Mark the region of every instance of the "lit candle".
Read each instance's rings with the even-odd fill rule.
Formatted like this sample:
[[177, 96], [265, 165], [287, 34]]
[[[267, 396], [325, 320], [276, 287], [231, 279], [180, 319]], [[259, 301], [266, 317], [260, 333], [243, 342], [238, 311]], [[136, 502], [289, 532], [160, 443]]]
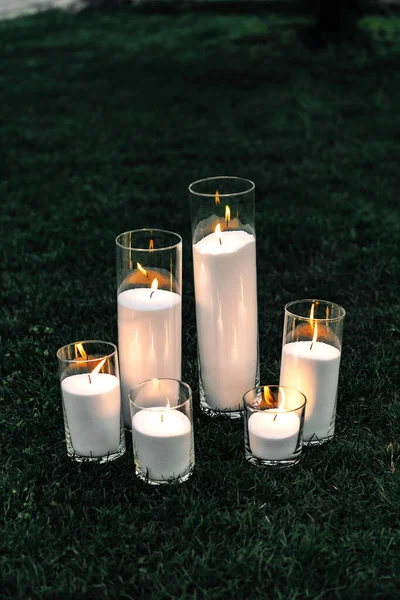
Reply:
[[190, 462], [192, 438], [192, 426], [188, 417], [178, 410], [167, 408], [151, 407], [140, 410], [133, 415], [132, 422], [132, 434], [136, 457], [140, 471], [146, 473], [149, 479], [161, 481], [185, 475], [190, 466]]
[[[129, 406], [129, 391], [143, 381], [154, 378], [168, 378], [180, 379], [181, 375], [181, 298], [179, 294], [165, 289], [159, 289], [157, 276], [151, 279], [142, 274], [144, 285], [147, 281], [148, 287], [138, 287], [122, 291], [118, 296], [118, 331], [122, 401], [124, 420], [126, 427], [131, 425]], [[145, 274], [147, 271], [139, 265]], [[156, 271], [148, 272], [152, 276]]]
[[111, 374], [99, 372], [107, 359], [103, 359], [90, 374], [84, 373], [69, 376], [63, 379], [61, 383], [62, 394], [71, 441], [73, 449], [78, 455], [86, 457], [102, 457], [115, 452], [120, 443], [120, 387], [118, 378]]
[[204, 389], [206, 403], [211, 409], [237, 411], [241, 409], [243, 394], [255, 385], [258, 361], [257, 297], [256, 280], [256, 251], [255, 236], [245, 231], [229, 229], [230, 210], [226, 210], [224, 232], [218, 222], [214, 232], [199, 240], [193, 247], [194, 272], [198, 344], [201, 381]]
[[[251, 414], [248, 419], [249, 446], [252, 453], [257, 458], [269, 460], [281, 460], [290, 459], [295, 452], [298, 444], [300, 425], [300, 417], [294, 412], [288, 412], [284, 410], [285, 398], [284, 391], [280, 390], [281, 402], [279, 408], [260, 410]], [[263, 390], [268, 392], [268, 386]]]
[[315, 441], [326, 439], [331, 433], [332, 423], [335, 414], [336, 400], [341, 354], [339, 349], [329, 344], [318, 340], [318, 323], [314, 322], [311, 313], [310, 318], [310, 326], [314, 333], [311, 341], [297, 341], [288, 343], [283, 346], [280, 379], [280, 385], [291, 386], [296, 388], [303, 392], [307, 399], [304, 428], [304, 442]]

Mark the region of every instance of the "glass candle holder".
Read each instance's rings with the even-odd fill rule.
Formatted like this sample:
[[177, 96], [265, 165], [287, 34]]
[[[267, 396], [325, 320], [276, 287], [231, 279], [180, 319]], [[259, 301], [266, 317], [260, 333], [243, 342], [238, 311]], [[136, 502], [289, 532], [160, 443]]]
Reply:
[[263, 467], [267, 466], [288, 467], [295, 465], [299, 462], [302, 450], [302, 438], [306, 398], [301, 392], [293, 388], [275, 385], [260, 386], [249, 391], [243, 396], [244, 414], [245, 458], [252, 464]]
[[196, 310], [200, 396], [200, 404], [203, 411], [211, 415], [223, 412], [234, 418], [241, 417], [243, 393], [259, 383], [256, 252], [254, 192], [254, 182], [236, 177], [213, 177], [193, 182], [189, 187], [191, 212]]
[[168, 378], [181, 379], [181, 336], [182, 304], [181, 300], [182, 280], [182, 238], [176, 233], [155, 229], [143, 229], [122, 233], [116, 239], [117, 274], [118, 338], [123, 415], [125, 425], [130, 428], [129, 392], [141, 382], [154, 378]]
[[343, 330], [345, 315], [345, 310], [337, 304], [325, 300], [306, 299], [288, 303], [285, 308], [280, 379], [280, 384], [295, 387], [303, 392], [307, 398], [304, 429], [304, 443], [312, 445], [322, 444], [333, 437], [335, 428], [337, 390], [342, 347]]
[[141, 383], [130, 392], [130, 406], [132, 422], [132, 437], [136, 476], [151, 484], [157, 485], [172, 482], [182, 482], [187, 480], [193, 472], [194, 466], [194, 447], [192, 397], [192, 392], [189, 385], [177, 380], [165, 378], [166, 379], [154, 379]]
[[121, 414], [121, 400], [117, 348], [113, 343], [92, 340], [68, 344], [57, 351], [63, 410], [67, 455], [77, 461], [96, 461], [101, 463], [116, 459], [125, 453], [125, 437]]

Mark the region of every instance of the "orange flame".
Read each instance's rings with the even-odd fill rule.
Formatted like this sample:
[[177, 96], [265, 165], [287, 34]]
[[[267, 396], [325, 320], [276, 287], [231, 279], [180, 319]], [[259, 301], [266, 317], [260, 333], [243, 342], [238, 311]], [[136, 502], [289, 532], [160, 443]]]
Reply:
[[229, 222], [231, 217], [230, 208], [227, 204], [225, 207], [225, 223], [227, 228], [229, 226]]
[[151, 292], [150, 297], [151, 299], [154, 293], [158, 288], [158, 279], [156, 278], [154, 278], [151, 285]]
[[107, 357], [105, 357], [99, 364], [95, 367], [91, 373], [92, 377], [94, 375], [97, 375], [100, 371], [107, 359]]
[[317, 339], [318, 333], [318, 327], [317, 323], [315, 323], [314, 330], [314, 332], [312, 340], [310, 347], [310, 351], [312, 348], [314, 343]]
[[138, 261], [137, 263], [137, 267], [138, 269], [143, 275], [148, 276], [147, 272]]
[[277, 411], [274, 417], [273, 422], [275, 422], [278, 416], [278, 412], [280, 412], [284, 410], [285, 403], [286, 401], [286, 397], [284, 389], [280, 387], [279, 390], [279, 396], [281, 396], [281, 401], [278, 407], [277, 406]]
[[152, 250], [154, 250], [154, 243], [153, 239], [150, 239], [149, 245], [149, 249]]
[[218, 205], [220, 204], [220, 199], [218, 190], [216, 190], [215, 195], [215, 204]]
[[79, 343], [75, 344], [75, 352], [76, 356], [79, 352], [79, 354], [83, 359], [87, 359], [87, 354], [83, 347], [83, 345], [82, 343]]
[[275, 398], [273, 393], [270, 389], [269, 386], [264, 386], [263, 389], [263, 397], [260, 403], [260, 406], [261, 410], [267, 410], [265, 409], [275, 408]]
[[315, 306], [314, 301], [311, 306], [310, 313], [310, 317], [311, 325], [313, 325], [312, 321], [314, 320], [314, 314]]
[[88, 376], [89, 378], [89, 383], [92, 384], [92, 377], [98, 374], [103, 366], [107, 359], [107, 357], [105, 357], [105, 358], [101, 360]]
[[219, 240], [220, 245], [222, 245], [221, 232], [221, 227], [218, 223], [215, 229], [215, 233], [217, 236], [217, 237]]
[[318, 329], [317, 324], [314, 320], [315, 307], [315, 303], [313, 302], [311, 306], [310, 313], [310, 323], [311, 327], [313, 330], [313, 336], [312, 341], [310, 346], [310, 350], [312, 349], [313, 345], [316, 340], [318, 332]]

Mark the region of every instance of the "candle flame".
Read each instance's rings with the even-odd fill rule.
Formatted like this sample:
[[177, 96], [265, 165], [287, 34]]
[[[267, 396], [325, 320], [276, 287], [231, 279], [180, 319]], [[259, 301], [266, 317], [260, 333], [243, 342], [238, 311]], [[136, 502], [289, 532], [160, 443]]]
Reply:
[[220, 204], [220, 199], [218, 190], [216, 190], [215, 195], [215, 204], [218, 205]]
[[312, 326], [312, 322], [314, 319], [314, 314], [315, 306], [314, 301], [311, 306], [310, 313], [310, 318], [311, 324]]
[[103, 358], [93, 370], [91, 373], [91, 375], [97, 375], [100, 371], [107, 359], [107, 357]]
[[79, 343], [75, 344], [75, 352], [76, 356], [79, 352], [79, 354], [83, 359], [87, 359], [87, 354], [83, 347], [83, 345], [82, 343]]
[[148, 276], [147, 272], [138, 261], [137, 263], [137, 267], [138, 269], [143, 275]]
[[152, 250], [154, 250], [154, 243], [153, 239], [150, 239], [149, 245], [149, 249]]
[[275, 398], [273, 393], [270, 389], [269, 386], [264, 386], [263, 389], [263, 397], [260, 403], [260, 409], [263, 410], [274, 408], [275, 408]]
[[315, 323], [314, 328], [314, 332], [312, 340], [310, 347], [310, 351], [312, 348], [314, 343], [317, 339], [318, 333], [318, 327], [317, 323]]
[[151, 285], [151, 292], [150, 297], [151, 299], [154, 293], [158, 288], [158, 279], [156, 278], [154, 278]]
[[89, 378], [89, 383], [92, 384], [92, 377], [98, 374], [103, 366], [107, 359], [107, 357], [106, 357], [100, 361], [88, 376]]
[[227, 228], [228, 228], [230, 219], [231, 217], [230, 208], [227, 204], [225, 207], [225, 223]]
[[161, 417], [161, 422], [164, 422], [164, 417], [166, 414], [170, 409], [170, 403], [169, 399], [167, 399], [167, 403], [165, 409], [166, 410], [162, 412]]
[[215, 229], [215, 233], [217, 236], [219, 240], [220, 245], [222, 245], [221, 232], [221, 227], [218, 223]]
[[312, 349], [315, 339], [316, 341], [317, 329], [317, 323], [314, 323], [315, 304], [313, 301], [311, 306], [310, 313], [310, 325], [313, 330], [313, 336], [312, 341], [310, 346], [310, 350]]
[[278, 407], [277, 406], [277, 411], [274, 417], [273, 421], [274, 423], [278, 416], [278, 412], [282, 412], [284, 409], [286, 398], [285, 392], [283, 388], [279, 388], [279, 394], [281, 397], [281, 401]]

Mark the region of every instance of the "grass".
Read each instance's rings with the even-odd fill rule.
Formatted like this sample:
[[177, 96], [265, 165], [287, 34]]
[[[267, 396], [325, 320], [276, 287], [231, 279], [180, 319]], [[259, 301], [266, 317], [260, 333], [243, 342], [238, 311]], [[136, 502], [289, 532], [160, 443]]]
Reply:
[[[271, 12], [241, 14], [214, 12], [162, 14], [131, 12], [64, 14], [52, 12], [1, 23], [2, 58], [0, 62], [2, 175], [1, 180], [1, 309], [2, 362], [0, 403], [1, 441], [1, 597], [6, 599], [133, 598], [274, 598], [279, 599], [399, 598], [400, 419], [400, 336], [399, 97], [400, 20], [396, 13], [363, 19], [364, 39], [313, 54], [302, 45], [300, 33], [307, 21], [297, 10], [279, 12], [279, 3], [271, 3]], [[188, 184], [199, 177], [233, 173], [256, 182], [261, 379], [265, 384], [278, 381], [284, 303], [298, 298], [319, 297], [338, 302], [347, 309], [335, 440], [323, 447], [305, 450], [300, 465], [285, 473], [257, 470], [244, 460], [242, 425], [203, 416], [198, 407], [195, 324]], [[195, 390], [196, 470], [187, 484], [153, 489], [134, 477], [130, 436], [125, 457], [105, 466], [72, 463], [67, 459], [55, 351], [70, 341], [95, 338], [116, 341], [115, 236], [122, 231], [151, 225], [179, 232], [184, 238], [183, 377]]]

